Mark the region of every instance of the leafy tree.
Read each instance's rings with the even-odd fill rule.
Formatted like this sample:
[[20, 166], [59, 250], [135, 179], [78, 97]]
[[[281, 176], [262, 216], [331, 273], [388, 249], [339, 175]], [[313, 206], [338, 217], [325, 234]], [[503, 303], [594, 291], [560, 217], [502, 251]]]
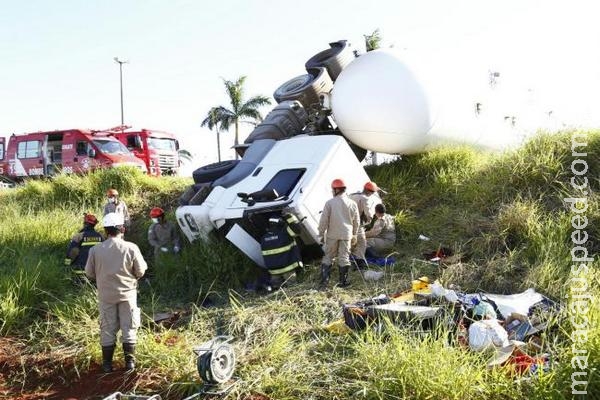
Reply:
[[[234, 125], [235, 131], [234, 145], [239, 145], [239, 122], [245, 122], [255, 124], [262, 121], [262, 116], [259, 110], [260, 107], [272, 104], [268, 97], [260, 95], [254, 96], [244, 102], [244, 85], [246, 76], [241, 76], [235, 81], [223, 80], [230, 102], [230, 108], [223, 106], [217, 106], [210, 109], [207, 117], [209, 121], [205, 124], [210, 128], [209, 124], [218, 128], [217, 132], [221, 130], [229, 131], [230, 127]], [[236, 151], [236, 158], [238, 157]]]
[[365, 47], [367, 52], [380, 48], [381, 44], [382, 38], [380, 34], [379, 29], [374, 30], [370, 35], [363, 35], [365, 39]]

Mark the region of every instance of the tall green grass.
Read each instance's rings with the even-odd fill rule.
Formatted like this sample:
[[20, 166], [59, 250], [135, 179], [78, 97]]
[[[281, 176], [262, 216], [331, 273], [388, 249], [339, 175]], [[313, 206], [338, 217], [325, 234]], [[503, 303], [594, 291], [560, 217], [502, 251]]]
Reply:
[[[20, 337], [30, 353], [53, 351], [77, 360], [74, 366], [56, 357], [66, 370], [63, 379], [76, 379], [78, 374], [100, 360], [95, 290], [92, 285], [75, 286], [62, 263], [69, 238], [80, 228], [83, 212], [101, 214], [106, 188], [117, 187], [133, 214], [133, 226], [125, 238], [138, 243], [151, 267], [151, 282], [140, 281], [139, 301], [144, 313], [144, 325], [139, 333], [138, 374], [154, 379], [154, 384], [137, 388], [138, 392], [159, 392], [168, 399], [179, 399], [198, 390], [199, 384], [192, 347], [218, 335], [231, 335], [238, 360], [236, 375], [238, 382], [228, 398], [243, 398], [251, 393], [263, 393], [274, 399], [465, 399], [562, 399], [570, 396], [572, 327], [564, 314], [545, 340], [554, 362], [551, 371], [528, 380], [517, 380], [502, 369], [486, 369], [487, 357], [447, 344], [447, 331], [423, 338], [391, 326], [349, 335], [333, 335], [322, 327], [341, 317], [342, 304], [383, 293], [393, 293], [407, 289], [414, 278], [425, 274], [466, 290], [511, 293], [532, 287], [565, 304], [570, 285], [571, 217], [562, 199], [576, 195], [569, 185], [571, 156], [570, 132], [550, 137], [541, 136], [517, 151], [495, 154], [464, 148], [445, 148], [368, 169], [372, 179], [389, 192], [383, 199], [396, 220], [399, 239], [394, 250], [397, 262], [385, 269], [386, 277], [378, 282], [366, 282], [353, 270], [351, 288], [317, 291], [318, 265], [308, 265], [308, 279], [275, 293], [260, 295], [243, 290], [244, 283], [253, 277], [252, 264], [227, 242], [184, 244], [181, 254], [154, 259], [146, 238], [150, 221], [147, 215], [152, 206], [164, 207], [172, 221], [178, 195], [191, 183], [189, 179], [174, 178], [152, 179], [132, 169], [115, 169], [96, 172], [85, 177], [61, 175], [52, 180], [31, 180], [14, 190], [0, 191], [0, 334]], [[600, 212], [598, 208], [600, 132], [586, 132], [590, 183], [588, 216], [589, 252], [599, 254]], [[581, 346], [589, 353], [590, 393], [598, 389], [598, 363], [600, 348], [600, 312], [595, 302], [588, 314], [590, 328], [587, 342]], [[442, 267], [422, 261], [422, 255], [442, 246], [452, 248], [456, 254]], [[177, 310], [182, 316], [173, 327], [152, 323], [154, 313]], [[597, 259], [588, 273], [590, 293], [600, 297], [600, 278]], [[27, 380], [27, 368], [12, 378], [17, 383]], [[418, 240], [420, 234], [430, 237], [429, 241]]]

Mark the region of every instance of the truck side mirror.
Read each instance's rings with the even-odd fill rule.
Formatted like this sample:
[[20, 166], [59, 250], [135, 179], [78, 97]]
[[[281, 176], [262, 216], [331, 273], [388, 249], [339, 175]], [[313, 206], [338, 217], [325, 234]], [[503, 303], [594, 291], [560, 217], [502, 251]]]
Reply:
[[134, 140], [135, 144], [135, 148], [142, 149], [143, 147], [142, 140], [140, 136], [139, 135], [135, 135], [135, 139]]
[[91, 158], [95, 158], [96, 154], [96, 153], [95, 149], [91, 148], [89, 148], [88, 151], [88, 156]]

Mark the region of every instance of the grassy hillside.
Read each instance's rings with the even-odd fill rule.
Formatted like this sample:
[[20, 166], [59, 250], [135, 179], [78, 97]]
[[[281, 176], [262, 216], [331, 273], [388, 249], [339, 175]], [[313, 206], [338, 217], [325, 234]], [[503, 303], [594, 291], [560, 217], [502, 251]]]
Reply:
[[[467, 148], [445, 148], [368, 169], [373, 180], [388, 191], [383, 201], [396, 219], [399, 236], [395, 266], [386, 268], [386, 277], [380, 282], [365, 282], [353, 271], [351, 288], [316, 291], [319, 265], [311, 265], [305, 280], [278, 292], [262, 296], [243, 291], [243, 282], [251, 276], [252, 264], [226, 243], [186, 244], [180, 257], [171, 257], [163, 268], [155, 268], [151, 285], [141, 285], [139, 300], [147, 321], [140, 333], [137, 375], [121, 388], [141, 392], [160, 392], [164, 398], [179, 399], [197, 391], [199, 380], [191, 347], [219, 334], [231, 334], [238, 359], [238, 383], [228, 398], [244, 398], [301, 399], [466, 399], [563, 399], [571, 394], [571, 324], [565, 316], [559, 328], [546, 338], [546, 347], [555, 362], [552, 371], [531, 380], [517, 381], [501, 369], [487, 370], [486, 357], [448, 345], [443, 335], [420, 338], [395, 327], [388, 327], [384, 336], [373, 332], [337, 336], [322, 329], [325, 324], [341, 317], [341, 305], [362, 298], [405, 290], [415, 276], [429, 275], [467, 291], [483, 290], [496, 293], [513, 293], [531, 287], [568, 305], [572, 286], [573, 215], [565, 198], [585, 197], [589, 254], [598, 255], [600, 220], [598, 192], [600, 171], [600, 132], [566, 132], [560, 136], [541, 137], [515, 152], [491, 154]], [[70, 236], [79, 229], [83, 212], [100, 213], [107, 187], [117, 187], [133, 213], [133, 228], [126, 238], [139, 244], [145, 254], [151, 255], [146, 239], [148, 209], [158, 204], [172, 213], [177, 204], [177, 198], [190, 182], [180, 178], [152, 179], [131, 170], [114, 169], [85, 176], [60, 176], [51, 181], [32, 181], [14, 190], [0, 191], [0, 333], [26, 345], [22, 365], [3, 372], [9, 385], [27, 390], [59, 382], [73, 384], [100, 362], [96, 301], [93, 287], [74, 286], [62, 262]], [[599, 391], [600, 313], [596, 303], [586, 314], [589, 319], [586, 341], [576, 347], [587, 351], [588, 393]], [[443, 270], [422, 261], [422, 253], [436, 250], [440, 245], [451, 248], [456, 254]], [[584, 193], [571, 185], [572, 163], [577, 158], [585, 160], [589, 185]], [[179, 311], [180, 319], [170, 328], [150, 323], [150, 315], [166, 311]], [[584, 274], [590, 294], [600, 296], [597, 259]], [[588, 145], [577, 149], [587, 155], [573, 158], [571, 141], [575, 134]], [[27, 358], [44, 354], [46, 367], [29, 368]], [[420, 234], [430, 237], [430, 241], [417, 240]]]

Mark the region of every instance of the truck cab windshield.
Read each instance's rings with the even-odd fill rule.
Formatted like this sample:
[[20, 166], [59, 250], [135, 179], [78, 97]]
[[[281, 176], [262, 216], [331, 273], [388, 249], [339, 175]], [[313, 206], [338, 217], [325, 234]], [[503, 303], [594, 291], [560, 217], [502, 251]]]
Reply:
[[107, 140], [97, 139], [92, 142], [98, 147], [99, 151], [105, 154], [130, 154], [129, 150], [120, 142], [115, 140]]
[[148, 138], [147, 141], [149, 148], [161, 151], [168, 151], [172, 152], [176, 151], [176, 147], [175, 140], [171, 139], [152, 138]]

